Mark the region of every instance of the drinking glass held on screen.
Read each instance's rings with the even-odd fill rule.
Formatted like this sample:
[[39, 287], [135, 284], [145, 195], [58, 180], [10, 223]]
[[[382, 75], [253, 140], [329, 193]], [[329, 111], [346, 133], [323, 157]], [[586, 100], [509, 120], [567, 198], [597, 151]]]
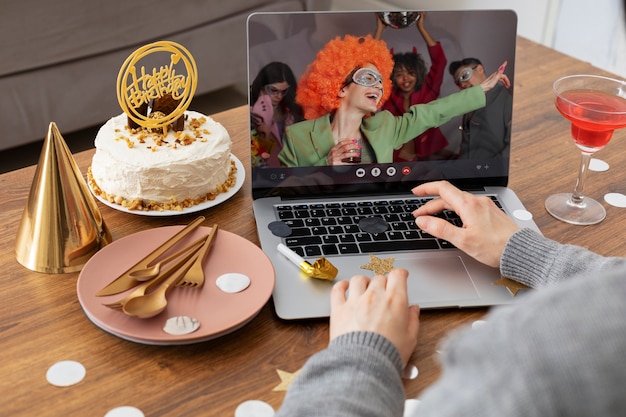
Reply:
[[354, 142], [359, 146], [359, 149], [355, 149], [350, 151], [350, 156], [346, 158], [342, 159], [342, 162], [351, 163], [360, 163], [361, 161], [361, 151], [360, 147], [362, 142], [360, 138], [354, 138], [353, 141]]
[[588, 75], [573, 75], [561, 78], [555, 81], [553, 89], [556, 96], [555, 103], [557, 110], [567, 119], [571, 122], [571, 132], [573, 140], [582, 153], [582, 159], [579, 174], [573, 193], [561, 193], [550, 196], [546, 199], [545, 206], [548, 212], [558, 219], [568, 223], [579, 225], [587, 225], [599, 223], [606, 217], [606, 211], [599, 202], [584, 195], [584, 186], [591, 156], [608, 144], [613, 134], [614, 130], [626, 127], [626, 82], [600, 76]]

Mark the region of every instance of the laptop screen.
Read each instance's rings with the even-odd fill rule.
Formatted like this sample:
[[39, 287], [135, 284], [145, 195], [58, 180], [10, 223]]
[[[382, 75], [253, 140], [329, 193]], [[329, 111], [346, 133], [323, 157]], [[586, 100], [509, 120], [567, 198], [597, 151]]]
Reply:
[[[460, 11], [394, 12], [353, 11], [347, 12], [254, 13], [248, 19], [248, 70], [250, 115], [251, 177], [254, 198], [271, 195], [287, 196], [371, 193], [408, 190], [417, 184], [434, 180], [445, 179], [464, 189], [479, 189], [486, 186], [505, 186], [508, 179], [517, 20], [515, 12], [507, 10], [466, 10]], [[383, 41], [392, 59], [392, 71], [387, 71], [389, 96], [363, 119], [377, 120], [380, 112], [389, 112], [396, 117], [402, 117], [411, 105], [430, 102], [448, 96], [477, 83], [494, 72], [506, 61], [506, 72], [512, 87], [499, 86], [488, 93], [486, 106], [476, 111], [455, 115], [447, 122], [429, 129], [400, 145], [387, 130], [384, 138], [376, 137], [376, 144], [367, 132], [351, 138], [349, 156], [339, 161], [330, 154], [330, 147], [343, 141], [338, 114], [331, 104], [326, 114], [309, 112], [312, 88], [302, 86], [302, 78], [307, 76], [319, 52], [333, 40], [354, 37], [362, 41], [370, 36]], [[359, 65], [376, 71], [349, 71], [341, 76], [347, 80], [338, 90], [352, 83], [373, 87], [371, 91], [383, 90], [378, 70], [371, 62]], [[320, 96], [332, 98], [343, 95], [334, 89], [331, 94], [317, 91]], [[344, 58], [340, 51], [337, 60]], [[324, 102], [316, 96], [314, 101]]]

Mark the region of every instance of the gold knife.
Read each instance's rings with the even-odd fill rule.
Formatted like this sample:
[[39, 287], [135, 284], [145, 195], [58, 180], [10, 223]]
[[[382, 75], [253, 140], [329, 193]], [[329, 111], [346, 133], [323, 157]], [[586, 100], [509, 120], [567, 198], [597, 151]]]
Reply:
[[174, 235], [149, 254], [127, 270], [102, 289], [96, 293], [96, 296], [103, 296], [117, 294], [132, 288], [140, 283], [129, 275], [133, 271], [146, 268], [155, 261], [170, 248], [184, 237], [194, 230], [205, 220], [205, 216], [200, 216], [191, 223]]

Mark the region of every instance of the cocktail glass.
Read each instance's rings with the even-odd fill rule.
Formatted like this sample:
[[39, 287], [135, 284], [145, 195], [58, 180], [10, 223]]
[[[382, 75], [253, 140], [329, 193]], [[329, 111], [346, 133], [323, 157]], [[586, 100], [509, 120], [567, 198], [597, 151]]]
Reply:
[[589, 225], [601, 222], [606, 217], [606, 212], [601, 203], [584, 195], [584, 185], [591, 158], [594, 153], [604, 147], [611, 140], [614, 130], [626, 127], [626, 81], [621, 81], [601, 76], [589, 75], [572, 75], [560, 78], [552, 85], [555, 95], [555, 106], [562, 115], [571, 122], [571, 135], [576, 145], [582, 153], [582, 158], [578, 178], [573, 193], [561, 193], [552, 195], [546, 199], [545, 206], [548, 212], [556, 218], [565, 222], [578, 225]]

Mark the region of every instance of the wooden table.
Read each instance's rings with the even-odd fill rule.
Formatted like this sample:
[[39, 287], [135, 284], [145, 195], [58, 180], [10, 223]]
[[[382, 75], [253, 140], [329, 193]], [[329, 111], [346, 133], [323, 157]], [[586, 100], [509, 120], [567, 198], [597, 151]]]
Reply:
[[[149, 346], [126, 341], [104, 332], [91, 323], [82, 312], [76, 294], [77, 273], [54, 275], [33, 272], [21, 266], [15, 259], [15, 237], [35, 169], [30, 167], [0, 176], [0, 261], [2, 268], [0, 279], [0, 328], [2, 375], [0, 379], [0, 409], [5, 416], [101, 416], [114, 407], [129, 405], [139, 408], [148, 416], [232, 416], [238, 404], [246, 400], [263, 400], [278, 410], [285, 392], [272, 390], [281, 383], [277, 370], [296, 372], [311, 354], [325, 347], [328, 340], [327, 320], [285, 322], [275, 317], [271, 300], [254, 320], [238, 331], [214, 340], [193, 345], [170, 347]], [[519, 39], [515, 83], [511, 187], [518, 193], [545, 235], [563, 242], [582, 245], [604, 255], [626, 256], [626, 209], [605, 205], [608, 217], [601, 224], [587, 227], [572, 226], [553, 219], [543, 208], [544, 199], [553, 192], [570, 191], [574, 185], [580, 157], [569, 136], [569, 124], [554, 110], [551, 84], [559, 76], [576, 73], [604, 73], [590, 65], [524, 39]], [[486, 309], [464, 310], [426, 311], [422, 312], [420, 340], [412, 360], [420, 372], [417, 379], [405, 382], [407, 398], [415, 397], [438, 377], [437, 344], [451, 329], [481, 318]], [[589, 172], [587, 194], [601, 201], [607, 192], [626, 193], [626, 130], [616, 133], [611, 143], [596, 156], [610, 164], [608, 172]], [[205, 212], [207, 227], [217, 221], [223, 230], [230, 231], [258, 244], [251, 204], [249, 175], [242, 189], [234, 198]], [[100, 204], [102, 214], [115, 239], [146, 229], [167, 225], [189, 223], [195, 215], [167, 219], [124, 214]], [[231, 133], [235, 153], [248, 169], [248, 118], [246, 106], [214, 115]], [[49, 366], [66, 358], [80, 362], [88, 369], [85, 379], [74, 387], [60, 388], [48, 384], [45, 375]], [[74, 156], [84, 173], [89, 165], [93, 151], [85, 151]]]

